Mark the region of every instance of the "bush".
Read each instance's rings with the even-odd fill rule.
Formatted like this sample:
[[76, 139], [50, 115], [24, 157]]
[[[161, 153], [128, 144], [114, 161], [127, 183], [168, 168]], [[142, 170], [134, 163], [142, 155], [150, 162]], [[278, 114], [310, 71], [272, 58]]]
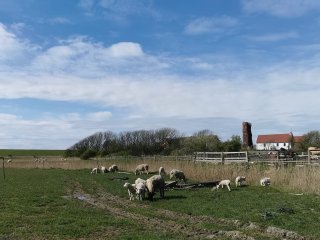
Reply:
[[93, 150], [89, 149], [85, 151], [80, 157], [81, 159], [86, 160], [87, 160], [92, 157], [96, 157], [97, 156], [97, 152]]

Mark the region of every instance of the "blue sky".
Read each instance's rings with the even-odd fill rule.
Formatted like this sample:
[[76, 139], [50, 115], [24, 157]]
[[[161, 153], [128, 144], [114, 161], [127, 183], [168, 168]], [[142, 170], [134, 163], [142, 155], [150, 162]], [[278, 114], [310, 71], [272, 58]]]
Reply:
[[251, 121], [254, 143], [258, 134], [285, 133], [292, 131], [297, 136], [313, 130], [319, 130], [320, 116], [320, 80], [320, 2], [316, 0], [198, 0], [69, 0], [42, 1], [38, 0], [1, 0], [0, 8], [0, 148], [12, 148], [65, 149], [81, 139], [98, 131], [111, 131], [115, 132], [168, 127], [174, 128], [187, 135], [202, 129], [210, 129], [224, 141], [235, 135], [241, 135], [242, 121]]

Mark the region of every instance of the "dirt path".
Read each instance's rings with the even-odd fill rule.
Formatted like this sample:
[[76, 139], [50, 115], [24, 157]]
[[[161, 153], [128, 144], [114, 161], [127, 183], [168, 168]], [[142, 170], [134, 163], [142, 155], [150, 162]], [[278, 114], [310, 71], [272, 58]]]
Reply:
[[[70, 197], [84, 201], [90, 205], [102, 209], [117, 218], [128, 219], [139, 221], [143, 227], [151, 231], [172, 232], [181, 236], [185, 239], [224, 239], [243, 240], [266, 239], [306, 240], [311, 240], [311, 238], [304, 237], [294, 232], [278, 228], [272, 227], [263, 228], [253, 223], [243, 223], [237, 220], [232, 220], [216, 218], [209, 216], [194, 216], [163, 209], [155, 209], [149, 206], [134, 201], [130, 201], [100, 190], [93, 196], [83, 191], [80, 185], [76, 184], [75, 188], [70, 193]], [[211, 230], [200, 227], [205, 224], [210, 224], [221, 229], [232, 229], [230, 230]], [[147, 212], [152, 211], [152, 216], [147, 216], [140, 212], [133, 211], [133, 209], [145, 208]], [[119, 232], [114, 235], [121, 235]]]

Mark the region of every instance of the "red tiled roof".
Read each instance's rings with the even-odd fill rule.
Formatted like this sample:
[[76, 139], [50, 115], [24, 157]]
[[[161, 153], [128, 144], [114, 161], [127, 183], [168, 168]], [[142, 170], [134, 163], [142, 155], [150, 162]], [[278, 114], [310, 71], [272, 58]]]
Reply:
[[[289, 142], [291, 137], [292, 137], [291, 133], [286, 133], [288, 134], [276, 134], [262, 135], [258, 135], [256, 143], [285, 143]], [[302, 136], [294, 136], [294, 142], [300, 142], [302, 138]]]
[[294, 136], [294, 142], [301, 142], [303, 138], [303, 136]]

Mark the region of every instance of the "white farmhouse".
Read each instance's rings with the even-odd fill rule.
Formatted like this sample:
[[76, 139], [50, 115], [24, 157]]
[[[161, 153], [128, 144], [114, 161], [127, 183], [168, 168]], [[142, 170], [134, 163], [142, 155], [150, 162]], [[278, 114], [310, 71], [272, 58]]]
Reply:
[[256, 143], [256, 149], [259, 150], [280, 150], [281, 148], [286, 149], [288, 150], [292, 148], [292, 144], [298, 142], [302, 141], [302, 136], [295, 136], [290, 132], [291, 133], [281, 134], [276, 134], [262, 135], [258, 135]]

